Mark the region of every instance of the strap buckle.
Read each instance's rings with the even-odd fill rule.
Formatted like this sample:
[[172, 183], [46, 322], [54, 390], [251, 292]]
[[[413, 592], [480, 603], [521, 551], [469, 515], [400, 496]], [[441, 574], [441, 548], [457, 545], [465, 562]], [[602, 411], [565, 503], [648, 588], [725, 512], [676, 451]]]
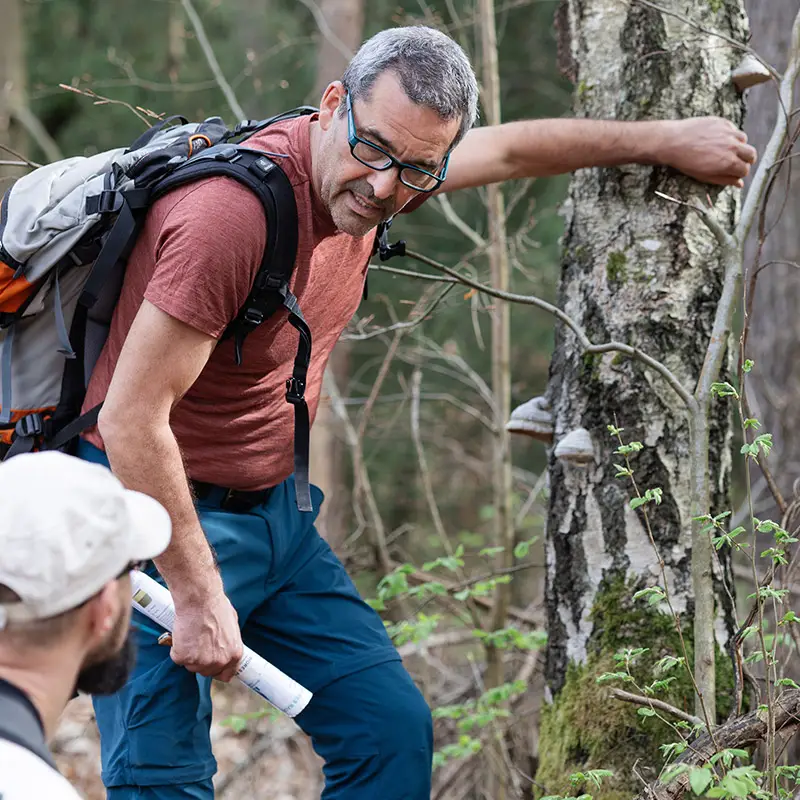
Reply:
[[15, 426], [15, 432], [17, 436], [24, 437], [30, 437], [39, 436], [44, 433], [44, 425], [45, 421], [43, 417], [40, 413], [33, 413], [22, 417], [18, 420]]
[[292, 405], [296, 405], [304, 402], [304, 394], [306, 385], [304, 381], [293, 376], [286, 380], [286, 401]]
[[100, 194], [88, 197], [86, 201], [88, 214], [98, 213], [105, 214], [118, 212], [123, 205], [124, 199], [121, 193], [116, 190], [102, 190]]
[[243, 320], [250, 325], [257, 326], [261, 324], [264, 320], [264, 313], [257, 308], [251, 306], [244, 311]]

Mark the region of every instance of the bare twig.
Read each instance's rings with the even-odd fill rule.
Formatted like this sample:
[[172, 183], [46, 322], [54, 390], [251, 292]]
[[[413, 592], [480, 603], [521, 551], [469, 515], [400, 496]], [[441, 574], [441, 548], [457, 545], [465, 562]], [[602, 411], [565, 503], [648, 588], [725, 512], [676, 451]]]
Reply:
[[246, 118], [245, 113], [238, 101], [230, 85], [225, 78], [207, 36], [202, 22], [193, 5], [192, 0], [180, 0], [194, 29], [199, 43], [209, 66], [232, 112], [238, 121]]
[[[744, 242], [753, 223], [768, 180], [770, 171], [780, 153], [788, 132], [788, 120], [785, 114], [779, 113], [771, 136], [764, 150], [744, 201], [741, 217], [736, 228], [736, 237], [740, 244]], [[800, 10], [793, 23], [788, 66], [780, 83], [779, 102], [784, 110], [792, 107], [793, 88], [800, 68]]]
[[142, 113], [143, 109], [138, 109], [126, 102], [102, 96], [88, 88], [80, 88], [61, 83], [59, 87], [64, 90], [68, 91], [93, 99], [96, 105], [102, 105], [106, 104], [115, 105], [119, 105], [126, 108], [132, 112], [146, 127], [151, 127], [153, 118], [158, 120], [159, 116], [153, 112]]
[[533, 295], [521, 295], [495, 289], [465, 276], [449, 267], [414, 251], [406, 251], [408, 256], [443, 272], [464, 284], [488, 295], [511, 302], [535, 306], [559, 319], [575, 333], [584, 351], [588, 353], [602, 354], [608, 352], [620, 352], [644, 363], [662, 376], [691, 412], [695, 406], [695, 400], [678, 379], [666, 366], [637, 348], [623, 343], [614, 341], [598, 345], [592, 343], [581, 328], [572, 318], [559, 308]]
[[691, 724], [697, 726], [704, 726], [703, 719], [683, 711], [662, 700], [638, 695], [619, 689], [611, 689], [611, 695], [621, 701], [635, 704], [644, 707], [649, 707], [656, 708]]
[[58, 161], [64, 157], [57, 143], [51, 136], [41, 121], [26, 104], [14, 104], [11, 110], [12, 114], [41, 149], [48, 161]]
[[475, 244], [478, 249], [485, 249], [487, 246], [487, 242], [478, 232], [467, 224], [455, 211], [446, 195], [442, 194], [433, 198], [447, 220], [452, 225]]
[[448, 276], [434, 275], [382, 265], [383, 264], [369, 264], [369, 270], [389, 273], [413, 278], [442, 283], [461, 283], [461, 281]]
[[341, 338], [346, 341], [363, 341], [379, 337], [391, 332], [407, 331], [417, 326], [429, 317], [429, 316], [444, 299], [454, 286], [452, 285], [445, 287], [433, 301], [427, 309], [421, 312], [415, 312], [415, 319], [396, 322], [392, 325], [364, 333], [345, 333]]
[[353, 53], [347, 45], [337, 36], [328, 23], [322, 11], [316, 3], [312, 0], [300, 0], [298, 1], [311, 12], [321, 33], [335, 48], [348, 63], [352, 59]]

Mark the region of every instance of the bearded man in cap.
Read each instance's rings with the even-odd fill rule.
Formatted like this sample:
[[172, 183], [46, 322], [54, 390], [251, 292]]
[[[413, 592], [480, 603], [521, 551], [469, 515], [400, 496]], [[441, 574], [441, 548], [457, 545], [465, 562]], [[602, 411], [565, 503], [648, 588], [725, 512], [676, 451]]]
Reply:
[[80, 796], [58, 772], [46, 743], [54, 733], [60, 713], [77, 690], [95, 695], [111, 695], [125, 684], [133, 661], [132, 640], [129, 635], [131, 611], [130, 569], [162, 553], [170, 541], [171, 525], [167, 512], [151, 497], [126, 489], [108, 470], [58, 452], [19, 455], [0, 466], [0, 483], [3, 487], [3, 513], [0, 517], [0, 799], [5, 800], [72, 800]]

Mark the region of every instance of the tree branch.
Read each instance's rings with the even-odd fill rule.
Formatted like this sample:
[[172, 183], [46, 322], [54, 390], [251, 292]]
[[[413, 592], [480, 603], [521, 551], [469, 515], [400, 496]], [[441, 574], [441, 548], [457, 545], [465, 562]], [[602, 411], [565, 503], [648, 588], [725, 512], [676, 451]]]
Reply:
[[217, 83], [224, 95], [232, 112], [238, 120], [244, 120], [246, 115], [238, 101], [230, 85], [226, 80], [205, 32], [202, 22], [193, 5], [192, 0], [180, 0], [195, 31], [199, 43]]
[[57, 161], [63, 159], [64, 157], [58, 145], [38, 118], [26, 104], [18, 104], [11, 107], [11, 113], [41, 149], [48, 161]]
[[[674, 763], [692, 766], [705, 764], [719, 749], [741, 748], [760, 743], [766, 739], [768, 734], [768, 714], [756, 710], [748, 714], [734, 719], [718, 727], [714, 732], [716, 747], [710, 735], [706, 733], [697, 739]], [[782, 693], [775, 701], [775, 731], [790, 729], [800, 724], [800, 690], [790, 689]], [[635, 800], [679, 800], [690, 790], [688, 773], [680, 775], [667, 785], [657, 783], [649, 785]]]
[[610, 691], [612, 696], [621, 701], [630, 703], [644, 707], [650, 707], [661, 710], [686, 722], [692, 725], [700, 726], [704, 726], [703, 720], [698, 717], [683, 711], [661, 700], [633, 694], [623, 690], [614, 688]]
[[331, 28], [319, 6], [312, 0], [300, 0], [298, 1], [311, 12], [319, 29], [321, 34], [328, 40], [341, 55], [347, 63], [353, 58], [353, 53], [350, 49], [335, 33]]
[[599, 354], [607, 352], [620, 352], [646, 364], [663, 377], [684, 403], [689, 411], [693, 411], [696, 405], [695, 400], [678, 379], [666, 366], [637, 348], [615, 341], [597, 345], [592, 343], [577, 323], [568, 315], [557, 307], [535, 296], [529, 295], [522, 295], [495, 289], [465, 276], [455, 270], [418, 253], [406, 250], [406, 255], [441, 271], [462, 283], [490, 296], [507, 301], [534, 306], [543, 310], [560, 320], [572, 330], [585, 352]]
[[741, 215], [735, 233], [737, 240], [743, 244], [755, 219], [760, 202], [768, 181], [770, 173], [786, 140], [789, 120], [787, 114], [781, 110], [792, 108], [793, 88], [800, 69], [800, 10], [793, 23], [788, 64], [780, 84], [779, 95], [780, 108], [772, 134], [762, 154], [745, 199]]

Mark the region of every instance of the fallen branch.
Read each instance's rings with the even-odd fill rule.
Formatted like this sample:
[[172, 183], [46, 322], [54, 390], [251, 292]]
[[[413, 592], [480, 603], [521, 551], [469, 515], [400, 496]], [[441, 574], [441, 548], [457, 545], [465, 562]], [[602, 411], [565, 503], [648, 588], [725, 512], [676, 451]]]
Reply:
[[[701, 766], [707, 763], [712, 756], [721, 749], [742, 748], [758, 744], [767, 738], [769, 721], [766, 712], [754, 711], [748, 714], [729, 721], [715, 729], [714, 734], [717, 744], [716, 748], [708, 733], [700, 737], [673, 763], [691, 766]], [[775, 731], [786, 730], [786, 732], [800, 724], [800, 690], [792, 689], [783, 692], [774, 702], [774, 717]], [[636, 800], [680, 800], [690, 790], [688, 773], [683, 773], [666, 785], [659, 783], [649, 785], [637, 796]]]

